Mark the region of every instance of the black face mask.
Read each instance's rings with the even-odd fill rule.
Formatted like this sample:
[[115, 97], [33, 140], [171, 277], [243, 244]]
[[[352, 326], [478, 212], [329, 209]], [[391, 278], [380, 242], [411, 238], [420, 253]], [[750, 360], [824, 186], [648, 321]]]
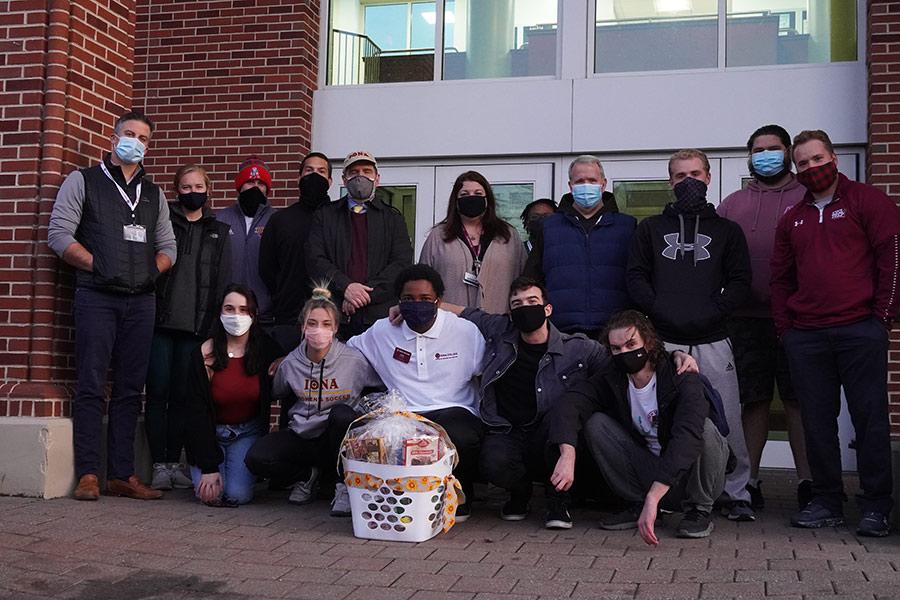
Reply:
[[329, 199], [327, 194], [329, 186], [328, 180], [318, 173], [313, 172], [307, 174], [300, 178], [298, 186], [300, 195], [300, 203], [307, 207], [314, 208], [326, 203]]
[[267, 198], [260, 188], [253, 186], [239, 193], [238, 201], [240, 208], [244, 215], [251, 218], [254, 217], [259, 207], [267, 203]]
[[535, 331], [543, 325], [547, 318], [545, 314], [544, 305], [525, 305], [514, 308], [510, 312], [510, 317], [512, 322], [517, 329], [524, 333], [530, 333]]
[[647, 363], [649, 356], [645, 348], [642, 347], [637, 349], [612, 355], [612, 359], [614, 364], [617, 369], [628, 374], [633, 374], [639, 372]]
[[466, 217], [473, 218], [479, 217], [486, 212], [487, 204], [487, 199], [483, 196], [476, 196], [473, 195], [469, 196], [457, 197], [457, 209], [460, 214]]
[[694, 214], [698, 213], [706, 206], [707, 184], [699, 180], [692, 177], [687, 177], [673, 187], [673, 191], [676, 197], [674, 207], [680, 212], [687, 214]]
[[199, 209], [206, 204], [208, 197], [207, 192], [190, 192], [186, 193], [179, 193], [178, 200], [185, 209], [189, 211], [194, 211]]

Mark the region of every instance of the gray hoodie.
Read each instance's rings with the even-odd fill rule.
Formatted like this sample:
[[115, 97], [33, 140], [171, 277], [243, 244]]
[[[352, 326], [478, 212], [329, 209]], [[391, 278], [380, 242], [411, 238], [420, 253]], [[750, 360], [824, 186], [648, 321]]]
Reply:
[[316, 438], [324, 432], [331, 408], [334, 404], [347, 404], [355, 408], [363, 388], [383, 385], [378, 375], [359, 351], [349, 347], [335, 339], [328, 353], [320, 363], [314, 363], [307, 357], [305, 340], [295, 349], [287, 355], [277, 370], [273, 385], [273, 392], [276, 397], [288, 402], [294, 401], [288, 412], [290, 428], [302, 438]]

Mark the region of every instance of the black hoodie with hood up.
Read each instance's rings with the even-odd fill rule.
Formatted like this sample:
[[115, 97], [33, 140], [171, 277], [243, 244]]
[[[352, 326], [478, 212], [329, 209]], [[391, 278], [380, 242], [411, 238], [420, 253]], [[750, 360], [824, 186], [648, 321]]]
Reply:
[[640, 309], [648, 315], [665, 341], [678, 344], [695, 345], [714, 342], [726, 338], [725, 318], [746, 300], [750, 292], [751, 270], [746, 239], [739, 225], [718, 215], [712, 205], [708, 204], [697, 213], [683, 213], [669, 203], [661, 215], [646, 218], [639, 224], [633, 240], [626, 275], [627, 288], [630, 296]]

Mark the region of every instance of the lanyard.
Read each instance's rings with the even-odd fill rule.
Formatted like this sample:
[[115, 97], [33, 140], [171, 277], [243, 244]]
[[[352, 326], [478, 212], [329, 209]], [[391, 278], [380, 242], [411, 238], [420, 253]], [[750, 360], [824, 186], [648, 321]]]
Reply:
[[129, 198], [127, 194], [119, 184], [114, 179], [103, 161], [101, 161], [100, 166], [104, 173], [114, 184], [122, 197], [133, 213], [136, 209], [140, 200], [142, 182], [139, 181], [136, 189], [135, 199], [133, 203]]

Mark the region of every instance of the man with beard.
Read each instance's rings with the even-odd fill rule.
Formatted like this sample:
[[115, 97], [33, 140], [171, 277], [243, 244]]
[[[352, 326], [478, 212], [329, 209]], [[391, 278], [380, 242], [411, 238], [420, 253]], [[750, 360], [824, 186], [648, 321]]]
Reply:
[[328, 190], [332, 183], [330, 163], [324, 153], [312, 152], [304, 157], [300, 164], [299, 197], [297, 202], [273, 215], [262, 236], [259, 254], [259, 273], [271, 296], [274, 326], [270, 334], [286, 353], [296, 347], [300, 341], [297, 319], [303, 305], [310, 298], [311, 290], [310, 279], [306, 270], [304, 246], [309, 236], [314, 212], [329, 202]]
[[753, 276], [750, 301], [735, 310], [728, 322], [729, 337], [732, 342], [740, 392], [743, 427], [750, 459], [750, 480], [748, 487], [753, 509], [764, 508], [764, 500], [758, 476], [760, 461], [769, 431], [769, 414], [776, 382], [788, 424], [788, 435], [799, 482], [797, 493], [800, 509], [809, 503], [811, 484], [799, 406], [792, 385], [784, 349], [776, 337], [770, 302], [770, 266], [777, 223], [785, 212], [803, 199], [806, 191], [791, 171], [790, 152], [791, 142], [788, 132], [778, 125], [765, 125], [754, 132], [746, 143], [749, 154], [748, 166], [753, 178], [746, 188], [736, 191], [724, 199], [717, 209], [718, 214], [739, 224], [747, 240]]
[[240, 166], [234, 184], [239, 197], [235, 204], [217, 212], [217, 219], [230, 226], [230, 236], [232, 252], [232, 281], [250, 287], [256, 295], [258, 303], [260, 324], [267, 328], [271, 327], [273, 321], [271, 315], [272, 301], [267, 287], [260, 275], [259, 268], [260, 245], [264, 230], [275, 211], [268, 203], [268, 197], [272, 188], [272, 177], [265, 163], [255, 155], [245, 160]]

